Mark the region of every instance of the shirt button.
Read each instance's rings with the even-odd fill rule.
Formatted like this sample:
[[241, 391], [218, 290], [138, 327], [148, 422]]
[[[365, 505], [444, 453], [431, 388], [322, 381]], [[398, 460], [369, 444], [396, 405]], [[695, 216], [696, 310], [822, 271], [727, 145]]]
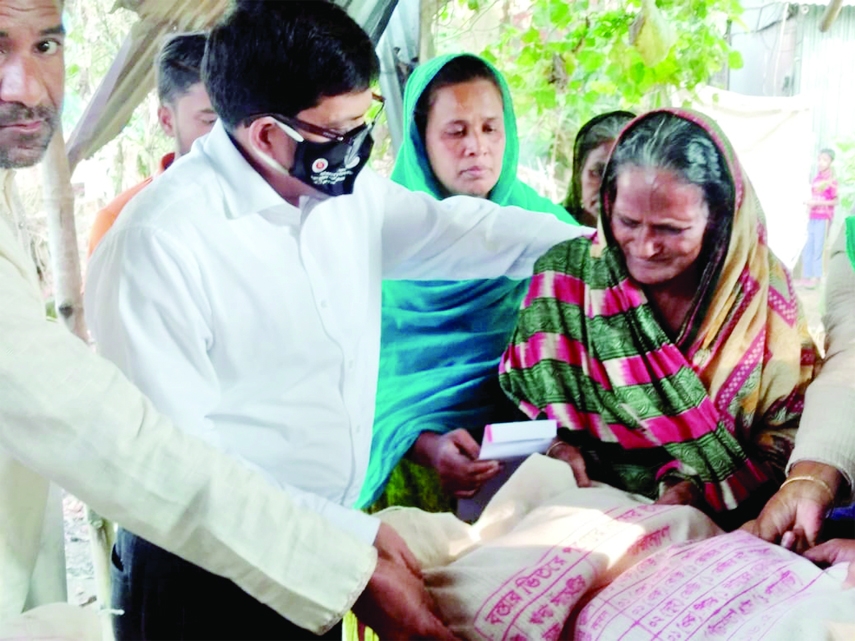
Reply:
[[355, 361], [352, 359], [350, 359], [347, 364], [348, 368], [352, 370], [355, 366]]
[[326, 300], [321, 300], [319, 304], [322, 309], [326, 309], [328, 306], [328, 304]]

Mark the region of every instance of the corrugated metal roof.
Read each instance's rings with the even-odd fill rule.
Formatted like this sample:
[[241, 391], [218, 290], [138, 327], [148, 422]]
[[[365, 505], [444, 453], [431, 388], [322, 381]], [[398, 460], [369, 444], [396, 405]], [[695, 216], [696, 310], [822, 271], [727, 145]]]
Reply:
[[815, 143], [817, 147], [828, 146], [838, 139], [855, 135], [855, 121], [852, 117], [852, 107], [855, 102], [855, 66], [849, 63], [855, 58], [855, 10], [852, 6], [844, 7], [827, 33], [819, 32], [819, 26], [824, 8], [813, 6], [800, 18], [798, 31], [797, 62], [795, 69], [795, 90], [812, 101], [813, 111]]
[[[790, 4], [795, 4], [809, 6], [827, 6], [830, 2], [827, 0], [807, 0], [800, 2]], [[842, 6], [855, 6], [855, 0], [843, 0]]]

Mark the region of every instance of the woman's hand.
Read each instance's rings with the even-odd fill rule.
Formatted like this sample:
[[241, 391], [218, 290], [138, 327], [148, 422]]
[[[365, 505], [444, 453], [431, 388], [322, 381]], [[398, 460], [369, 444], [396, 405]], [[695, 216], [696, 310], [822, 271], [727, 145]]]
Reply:
[[690, 480], [681, 480], [669, 485], [666, 489], [655, 502], [655, 504], [666, 505], [687, 505], [702, 509], [705, 505], [705, 501], [698, 486]]
[[425, 432], [420, 435], [413, 448], [413, 458], [418, 464], [434, 468], [440, 476], [442, 487], [457, 498], [468, 498], [476, 494], [483, 484], [498, 474], [502, 467], [500, 461], [478, 461], [480, 447], [466, 429], [458, 429], [442, 435], [431, 432]]
[[573, 471], [575, 478], [578, 487], [591, 487], [591, 482], [587, 474], [585, 461], [580, 449], [560, 440], [556, 439], [547, 451], [547, 455], [552, 458], [566, 462]]
[[849, 562], [849, 566], [844, 585], [848, 587], [855, 587], [855, 540], [839, 539], [834, 539], [808, 550], [804, 554], [805, 557], [818, 564], [833, 565], [844, 562]]
[[802, 461], [793, 466], [788, 478], [809, 477], [818, 480], [795, 480], [786, 484], [769, 500], [757, 519], [747, 523], [741, 528], [765, 540], [776, 543], [783, 542], [789, 548], [799, 552], [815, 545], [827, 510], [831, 507], [843, 478], [840, 472], [832, 466], [812, 461]]

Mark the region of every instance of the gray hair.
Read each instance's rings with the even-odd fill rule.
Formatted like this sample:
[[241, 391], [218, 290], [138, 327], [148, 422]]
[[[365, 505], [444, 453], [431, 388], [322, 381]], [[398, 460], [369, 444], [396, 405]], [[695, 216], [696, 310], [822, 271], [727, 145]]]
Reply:
[[605, 170], [603, 182], [604, 215], [609, 216], [616, 196], [617, 176], [625, 166], [668, 170], [677, 175], [682, 181], [700, 187], [709, 210], [703, 253], [709, 258], [715, 248], [727, 247], [736, 205], [735, 183], [725, 158], [708, 133], [699, 125], [674, 113], [666, 112], [657, 112], [640, 119], [618, 140]]

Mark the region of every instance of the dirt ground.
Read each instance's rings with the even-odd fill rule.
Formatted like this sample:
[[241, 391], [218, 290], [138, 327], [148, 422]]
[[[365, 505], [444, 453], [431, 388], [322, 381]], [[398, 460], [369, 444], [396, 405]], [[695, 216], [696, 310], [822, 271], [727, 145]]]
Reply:
[[[96, 592], [88, 529], [85, 520], [84, 504], [71, 495], [65, 495], [64, 500], [65, 536], [69, 602], [80, 605], [93, 602], [96, 598]], [[824, 333], [821, 322], [822, 286], [814, 289], [796, 289], [804, 306], [810, 330], [815, 340], [821, 346], [824, 339]]]
[[87, 525], [85, 519], [85, 508], [82, 502], [69, 494], [65, 494], [63, 500], [68, 596], [69, 603], [82, 605], [92, 602], [96, 599], [96, 592], [92, 559], [89, 543], [90, 539]]

